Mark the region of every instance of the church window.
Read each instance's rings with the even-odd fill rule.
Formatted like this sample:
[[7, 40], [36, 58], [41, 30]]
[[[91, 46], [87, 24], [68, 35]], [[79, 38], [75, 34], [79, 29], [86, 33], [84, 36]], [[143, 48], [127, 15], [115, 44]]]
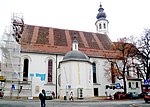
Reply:
[[106, 24], [104, 22], [103, 27], [104, 25], [104, 30], [106, 28]]
[[136, 66], [137, 74], [137, 78], [140, 78], [139, 68], [137, 67]]
[[77, 48], [76, 43], [75, 45], [75, 51]]
[[61, 86], [61, 73], [58, 77], [58, 85]]
[[127, 67], [127, 76], [130, 76], [129, 71], [129, 64]]
[[27, 81], [28, 77], [28, 72], [29, 64], [29, 60], [28, 59], [24, 59], [23, 74], [23, 81]]
[[93, 70], [93, 83], [97, 83], [96, 74], [96, 64], [94, 63], [92, 64]]
[[53, 65], [53, 61], [52, 60], [48, 60], [48, 82], [52, 82], [52, 73]]
[[101, 22], [99, 25], [99, 29], [103, 28], [101, 26]]
[[115, 81], [115, 70], [114, 65], [115, 64], [111, 63], [111, 77], [112, 83], [115, 83], [116, 79]]

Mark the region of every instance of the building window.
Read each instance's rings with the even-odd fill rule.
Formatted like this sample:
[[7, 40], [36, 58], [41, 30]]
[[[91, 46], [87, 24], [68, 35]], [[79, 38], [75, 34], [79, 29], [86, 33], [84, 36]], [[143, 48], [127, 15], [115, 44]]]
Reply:
[[129, 71], [130, 66], [128, 64], [127, 66], [127, 76], [130, 76]]
[[75, 50], [77, 50], [77, 47], [75, 43]]
[[52, 82], [52, 72], [53, 66], [53, 62], [54, 61], [50, 60], [48, 62], [48, 82]]
[[131, 87], [131, 82], [128, 83], [129, 87], [130, 89]]
[[136, 88], [139, 88], [138, 82], [136, 82]]
[[115, 83], [116, 79], [115, 78], [115, 72], [114, 65], [115, 64], [111, 63], [111, 77], [112, 83]]
[[28, 79], [28, 72], [29, 64], [29, 60], [28, 59], [24, 59], [23, 74], [23, 81], [27, 81]]
[[61, 74], [59, 74], [58, 79], [58, 85], [61, 86]]
[[137, 78], [140, 78], [140, 72], [138, 71], [140, 71], [139, 68], [140, 67], [136, 67], [137, 74]]
[[103, 26], [104, 24], [104, 30], [106, 28], [106, 24], [104, 22]]
[[97, 83], [96, 74], [96, 64], [94, 63], [92, 64], [93, 70], [93, 83]]
[[101, 22], [99, 25], [99, 29], [103, 28], [101, 26]]

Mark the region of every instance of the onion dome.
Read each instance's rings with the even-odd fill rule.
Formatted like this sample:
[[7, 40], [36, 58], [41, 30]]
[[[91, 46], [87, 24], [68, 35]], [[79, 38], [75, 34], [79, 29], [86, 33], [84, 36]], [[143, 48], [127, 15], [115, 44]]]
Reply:
[[104, 7], [103, 9], [101, 4], [100, 3], [100, 8], [98, 10], [99, 12], [96, 17], [98, 19], [105, 19], [106, 17], [106, 15], [104, 11]]

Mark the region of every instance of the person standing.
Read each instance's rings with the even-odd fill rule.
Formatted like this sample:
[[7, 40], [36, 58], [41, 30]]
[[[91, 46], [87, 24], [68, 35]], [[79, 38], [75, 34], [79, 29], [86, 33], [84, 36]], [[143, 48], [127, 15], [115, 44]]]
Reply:
[[53, 90], [52, 93], [52, 98], [55, 99], [55, 94]]
[[46, 106], [45, 101], [46, 96], [44, 88], [40, 94], [39, 93], [39, 98], [41, 101], [41, 107], [45, 107]]

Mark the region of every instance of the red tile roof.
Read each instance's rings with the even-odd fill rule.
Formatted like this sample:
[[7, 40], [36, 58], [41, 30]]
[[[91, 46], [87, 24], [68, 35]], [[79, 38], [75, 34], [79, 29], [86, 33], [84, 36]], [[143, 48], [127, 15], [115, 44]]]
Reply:
[[79, 31], [62, 29], [47, 27], [38, 26], [30, 25], [25, 25], [25, 26], [21, 41], [21, 46], [22, 52], [33, 52], [42, 53], [61, 54], [65, 54], [70, 51], [71, 51], [73, 38], [75, 33], [79, 44], [79, 50], [85, 53], [86, 55], [96, 57], [102, 57], [106, 56], [106, 55], [111, 57], [116, 55], [115, 51], [112, 50], [112, 46], [113, 44], [109, 38], [106, 34], [102, 34], [96, 33]]

